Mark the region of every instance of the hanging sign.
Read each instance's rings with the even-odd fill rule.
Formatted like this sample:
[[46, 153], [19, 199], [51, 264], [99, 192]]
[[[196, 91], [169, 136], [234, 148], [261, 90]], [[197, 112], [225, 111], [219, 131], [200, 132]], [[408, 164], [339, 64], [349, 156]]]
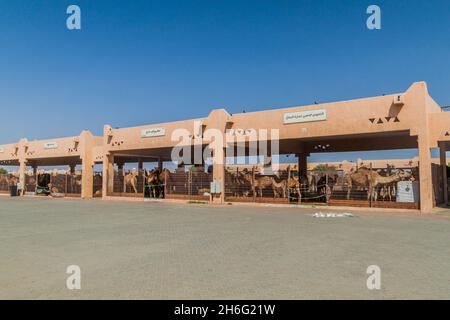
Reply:
[[321, 121], [327, 120], [327, 114], [325, 109], [321, 109], [319, 110], [311, 110], [294, 112], [286, 113], [283, 114], [283, 123], [285, 124], [298, 123], [308, 122]]
[[397, 188], [396, 201], [399, 202], [414, 202], [418, 203], [419, 201], [419, 185], [418, 181], [401, 181], [397, 182]]
[[164, 136], [165, 134], [165, 128], [163, 127], [159, 127], [161, 128], [152, 128], [142, 129], [141, 132], [141, 136], [142, 138], [153, 137]]
[[58, 147], [58, 143], [54, 142], [48, 142], [44, 144], [44, 149], [57, 149]]

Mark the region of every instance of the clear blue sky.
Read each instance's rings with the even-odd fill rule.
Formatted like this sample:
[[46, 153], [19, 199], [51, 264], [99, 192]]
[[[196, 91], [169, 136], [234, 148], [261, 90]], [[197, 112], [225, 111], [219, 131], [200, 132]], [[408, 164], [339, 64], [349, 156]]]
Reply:
[[[206, 116], [212, 108], [224, 107], [230, 112], [248, 111], [362, 97], [404, 91], [414, 81], [426, 80], [432, 95], [441, 105], [450, 105], [450, 0], [393, 0], [385, 1], [325, 0], [222, 1], [206, 0], [202, 1], [80, 0], [64, 1], [0, 0], [0, 105], [4, 119], [0, 128], [0, 143], [14, 142], [23, 137], [38, 139], [79, 134], [83, 128], [100, 135], [104, 123], [120, 127]], [[80, 5], [82, 13], [82, 31], [69, 31], [66, 27], [66, 9], [69, 4]], [[371, 4], [380, 5], [382, 12], [382, 31], [371, 31], [366, 28], [366, 8]]]

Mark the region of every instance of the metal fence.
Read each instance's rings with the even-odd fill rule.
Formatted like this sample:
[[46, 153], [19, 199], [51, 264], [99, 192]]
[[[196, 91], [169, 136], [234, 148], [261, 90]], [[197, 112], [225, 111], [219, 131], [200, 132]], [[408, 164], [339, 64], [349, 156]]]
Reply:
[[240, 170], [236, 169], [227, 169], [225, 177], [225, 201], [248, 202], [279, 203], [301, 203], [305, 202], [312, 203], [319, 203], [327, 202], [330, 192], [327, 185], [332, 181], [325, 175], [310, 171], [306, 177], [299, 177], [297, 171], [291, 170], [281, 170], [274, 174], [262, 174], [257, 171], [256, 168]]
[[74, 196], [76, 197], [81, 196], [81, 181], [82, 177], [81, 174], [72, 174], [66, 173], [68, 174], [51, 174], [50, 179], [50, 183], [49, 185], [51, 194], [58, 194], [68, 196]]
[[144, 170], [129, 170], [127, 171], [114, 171], [113, 185], [113, 189], [112, 196], [133, 197], [143, 197], [144, 188], [145, 172]]
[[263, 175], [258, 173], [254, 167], [253, 169], [235, 170], [226, 170], [225, 175], [225, 200], [232, 202], [265, 202], [288, 203], [293, 194], [290, 192], [288, 183], [289, 179], [289, 173], [285, 171], [280, 172], [276, 175]]
[[397, 181], [418, 181], [418, 168], [412, 168], [398, 169], [390, 168], [374, 170], [370, 169], [361, 169], [355, 172], [347, 173], [337, 170], [309, 170], [306, 177], [299, 177], [297, 171], [286, 170], [270, 175], [261, 175], [255, 168], [242, 170], [234, 169], [227, 169], [225, 177], [225, 201], [248, 202], [289, 203], [309, 203], [371, 207], [418, 208], [418, 199], [411, 203], [399, 202], [397, 186]]
[[212, 174], [205, 171], [203, 167], [193, 167], [187, 171], [183, 168], [179, 168], [174, 172], [165, 171], [165, 197], [175, 199], [204, 200], [209, 200], [210, 194], [210, 185], [213, 180]]
[[34, 175], [26, 174], [25, 177], [25, 192], [30, 193], [34, 193], [36, 189], [36, 178]]
[[393, 168], [375, 169], [362, 167], [352, 172], [346, 173], [339, 171], [336, 174], [332, 185], [330, 185], [331, 191], [331, 195], [329, 201], [329, 205], [338, 205], [364, 207], [408, 208], [418, 208], [419, 202], [418, 195], [410, 202], [405, 202], [399, 196], [398, 183], [401, 181], [409, 181], [411, 182], [419, 180], [418, 172], [418, 168]]
[[152, 182], [148, 182], [148, 177], [154, 171], [139, 170], [141, 171], [133, 170], [122, 173], [115, 171], [114, 176], [112, 196], [126, 197], [161, 198], [176, 199], [199, 200], [209, 200], [210, 184], [212, 181], [212, 174], [205, 172], [204, 167], [194, 167], [187, 170], [180, 168], [173, 172], [166, 170], [158, 173], [158, 178]]
[[103, 183], [102, 172], [94, 172], [93, 181], [93, 196], [96, 197], [102, 197], [102, 191]]
[[9, 187], [13, 182], [11, 179], [14, 177], [10, 174], [0, 174], [0, 193], [9, 193]]

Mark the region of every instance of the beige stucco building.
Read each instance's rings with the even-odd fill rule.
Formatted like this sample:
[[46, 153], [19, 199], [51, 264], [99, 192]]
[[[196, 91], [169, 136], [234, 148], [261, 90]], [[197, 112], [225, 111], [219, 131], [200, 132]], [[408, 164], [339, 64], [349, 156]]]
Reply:
[[[78, 137], [33, 141], [23, 139], [16, 143], [0, 145], [0, 165], [19, 165], [20, 179], [24, 182], [26, 167], [30, 166], [36, 170], [40, 166], [57, 165], [82, 166], [82, 198], [92, 198], [93, 168], [94, 164], [103, 164], [103, 196], [106, 200], [113, 188], [114, 164], [121, 166], [128, 162], [158, 161], [159, 165], [172, 159], [172, 151], [175, 146], [180, 145], [180, 139], [173, 139], [175, 131], [181, 129], [187, 130], [190, 141], [181, 142], [191, 146], [199, 145], [204, 149], [213, 142], [211, 137], [205, 136], [208, 130], [223, 133], [223, 138], [231, 131], [249, 140], [244, 143], [247, 152], [251, 152], [252, 144], [248, 142], [253, 139], [250, 133], [255, 131], [277, 129], [279, 145], [278, 154], [294, 154], [298, 156], [298, 168], [305, 173], [307, 169], [307, 158], [311, 153], [322, 152], [362, 151], [418, 148], [418, 156], [416, 160], [420, 175], [420, 207], [423, 212], [430, 212], [434, 204], [448, 201], [448, 195], [446, 191], [440, 200], [434, 199], [432, 166], [431, 149], [440, 148], [439, 166], [443, 176], [446, 177], [445, 152], [450, 150], [450, 112], [443, 112], [440, 106], [430, 96], [425, 82], [418, 82], [411, 85], [405, 92], [375, 97], [247, 113], [230, 114], [224, 109], [212, 110], [209, 115], [203, 118], [134, 127], [115, 129], [108, 125], [104, 126], [103, 136], [98, 137], [85, 130]], [[236, 147], [223, 140], [224, 150], [214, 150], [213, 180], [225, 189], [225, 158], [231, 149]], [[224, 191], [213, 196], [213, 202], [224, 202]], [[441, 179], [442, 189], [447, 190], [447, 179]], [[273, 147], [269, 144], [269, 150]]]

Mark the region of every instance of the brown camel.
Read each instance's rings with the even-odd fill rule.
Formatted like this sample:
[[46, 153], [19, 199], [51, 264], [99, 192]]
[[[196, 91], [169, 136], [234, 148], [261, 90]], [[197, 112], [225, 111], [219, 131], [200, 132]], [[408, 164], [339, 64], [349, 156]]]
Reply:
[[134, 169], [124, 176], [124, 186], [131, 186], [133, 189], [136, 194], [137, 192], [137, 187], [136, 189], [137, 181], [137, 176], [138, 174], [136, 170]]
[[246, 169], [242, 170], [244, 171], [233, 173], [229, 173], [229, 179], [231, 180], [231, 184], [235, 187], [232, 188], [234, 192], [233, 193], [234, 197], [241, 196], [248, 197], [249, 193], [252, 188], [252, 173], [250, 172]]
[[273, 177], [267, 176], [255, 176], [253, 180], [253, 176], [251, 172], [246, 172], [244, 173], [243, 174], [244, 178], [249, 182], [252, 187], [253, 194], [258, 195], [260, 196], [258, 197], [263, 197], [263, 189], [271, 187], [275, 198], [277, 194], [277, 193], [276, 189], [273, 184]]
[[146, 184], [151, 187], [150, 188], [151, 196], [156, 199], [158, 193], [162, 188], [160, 187], [164, 185], [163, 179], [165, 179], [161, 176], [164, 176], [164, 169], [162, 172], [158, 169], [157, 168], [149, 171], [145, 171], [146, 180]]
[[387, 176], [382, 176], [377, 172], [372, 172], [372, 199], [376, 201], [378, 197], [377, 187], [380, 186], [384, 187], [390, 199], [392, 194], [395, 187], [394, 183], [399, 181], [409, 179], [411, 176], [411, 174], [402, 170], [398, 170], [398, 171], [391, 175]]
[[279, 196], [280, 195], [279, 190], [281, 190], [281, 196], [284, 198], [286, 198], [287, 188], [288, 190], [288, 184], [287, 180], [283, 179], [279, 181], [274, 177], [272, 177], [272, 187], [277, 193], [275, 197]]
[[[347, 198], [349, 201], [352, 187], [354, 184], [361, 187], [366, 187], [370, 188], [370, 170], [364, 167], [360, 167], [359, 169], [354, 172], [348, 174], [344, 177], [347, 184]], [[367, 196], [369, 201], [370, 197], [370, 191], [369, 191]]]
[[377, 172], [364, 167], [361, 167], [355, 172], [346, 175], [345, 180], [347, 183], [347, 199], [350, 199], [350, 195], [353, 184], [364, 187], [368, 187], [367, 200], [377, 200], [377, 194], [376, 190], [377, 186], [382, 185], [386, 185], [411, 177], [411, 174], [404, 171], [400, 170], [393, 174], [389, 176], [382, 176]]

